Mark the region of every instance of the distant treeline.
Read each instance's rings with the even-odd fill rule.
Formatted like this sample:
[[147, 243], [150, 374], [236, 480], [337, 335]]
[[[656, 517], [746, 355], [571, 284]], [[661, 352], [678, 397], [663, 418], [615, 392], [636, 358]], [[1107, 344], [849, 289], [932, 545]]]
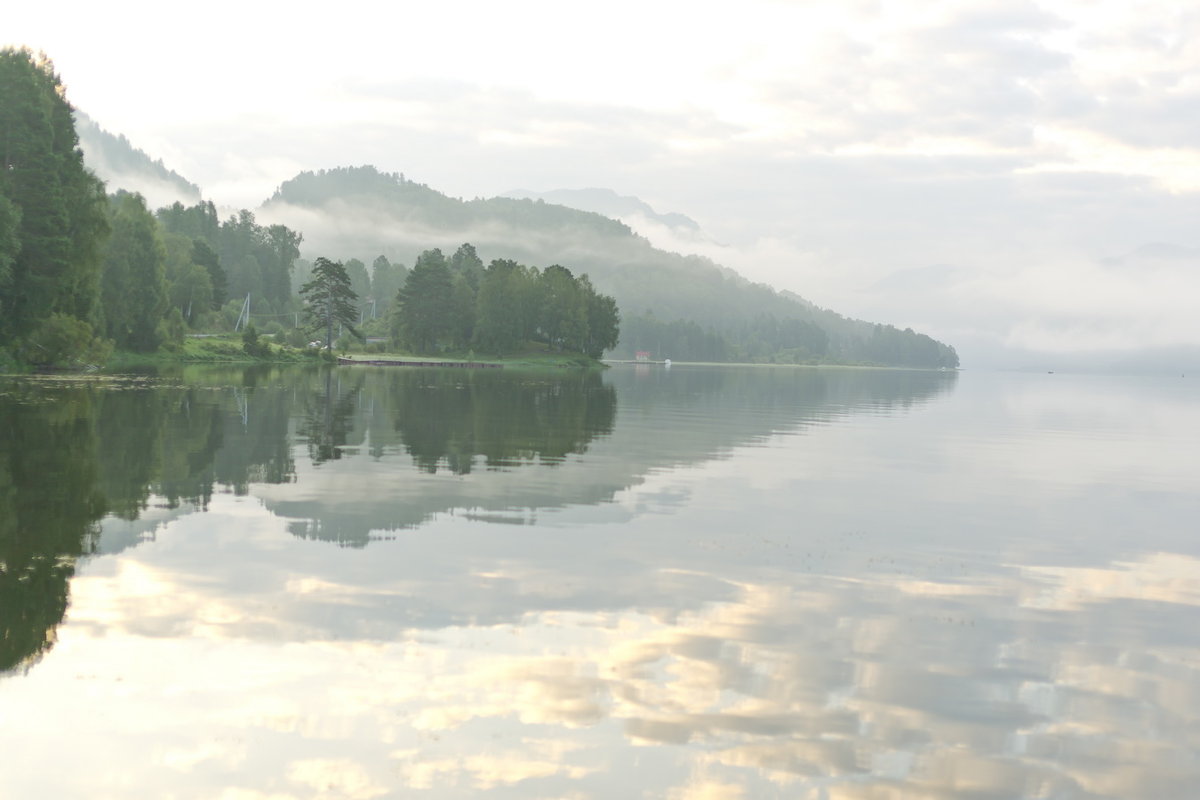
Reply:
[[[393, 341], [421, 354], [446, 349], [475, 348], [498, 355], [523, 350], [529, 341], [539, 342], [554, 350], [584, 353], [597, 359], [618, 342], [619, 313], [613, 298], [598, 293], [586, 275], [577, 276], [561, 265], [552, 265], [540, 271], [507, 259], [494, 259], [485, 270], [472, 244], [462, 244], [448, 260], [438, 248], [425, 251], [417, 259], [389, 311]], [[375, 261], [377, 271], [388, 263], [382, 256]]]
[[[303, 284], [312, 265], [303, 263], [299, 280], [293, 280], [303, 235], [281, 224], [260, 225], [247, 209], [220, 220], [213, 203], [175, 204], [152, 213], [140, 195], [119, 191], [112, 196], [83, 162], [72, 110], [50, 62], [23, 49], [0, 49], [0, 139], [5, 168], [0, 173], [0, 363], [13, 359], [29, 364], [102, 363], [114, 347], [144, 353], [181, 344], [188, 330], [230, 330], [248, 305], [248, 319], [266, 332], [284, 335], [294, 344], [306, 344], [307, 333], [299, 328], [302, 305], [294, 290]], [[371, 276], [355, 258], [345, 264], [360, 305], [360, 320], [375, 318], [393, 340], [421, 352], [450, 348], [509, 352], [532, 340], [554, 349], [600, 354], [615, 344], [619, 316], [612, 298], [598, 293], [587, 278], [555, 264], [541, 271], [509, 260], [495, 260], [486, 269], [470, 245], [464, 245], [448, 260], [436, 249], [423, 253], [411, 271], [378, 257]]]
[[201, 197], [200, 188], [164, 165], [161, 159], [153, 159], [132, 144], [123, 134], [115, 135], [105, 130], [84, 114], [76, 110], [76, 129], [89, 167], [102, 176], [107, 172], [162, 183], [178, 195], [197, 202]]
[[[276, 212], [293, 205], [324, 210], [340, 221], [358, 207], [398, 223], [386, 234], [357, 231], [332, 254], [377, 252], [370, 274], [363, 262], [351, 257], [345, 264], [367, 333], [423, 352], [449, 348], [507, 353], [530, 341], [597, 356], [606, 351], [630, 357], [638, 350], [679, 360], [876, 364], [921, 367], [957, 367], [955, 349], [916, 332], [849, 319], [746, 280], [704, 258], [659, 251], [619, 221], [553, 204], [508, 198], [457, 200], [399, 176], [361, 167], [302, 174], [283, 184], [266, 206]], [[230, 330], [245, 311], [258, 329], [298, 345], [306, 343], [296, 291], [312, 267], [299, 259], [302, 235], [284, 224], [260, 225], [247, 209], [220, 220], [212, 202], [171, 206], [152, 213], [140, 195], [118, 192], [112, 196], [83, 162], [71, 108], [50, 62], [24, 49], [0, 48], [0, 137], [4, 169], [0, 173], [0, 364], [13, 359], [30, 364], [101, 363], [113, 347], [146, 352], [181, 344], [188, 330]], [[428, 233], [471, 230], [488, 238], [472, 242], [493, 257], [486, 269], [475, 248], [465, 245], [448, 259], [426, 239], [407, 250], [414, 269], [404, 267], [395, 238], [414, 226]]]
[[885, 325], [873, 325], [868, 336], [852, 340], [853, 347], [831, 347], [830, 335], [815, 323], [798, 319], [761, 315], [722, 332], [703, 327], [691, 320], [660, 321], [652, 312], [623, 319], [621, 340], [613, 355], [620, 358], [632, 358], [640, 351], [650, 353], [652, 358], [695, 361], [800, 364], [853, 363], [921, 368], [958, 366], [957, 356], [952, 349], [926, 335]]
[[[292, 208], [302, 208], [322, 251], [345, 254], [384, 253], [395, 262], [413, 258], [429, 245], [431, 231], [441, 235], [443, 242], [470, 239], [484, 259], [499, 254], [525, 263], [564, 264], [577, 272], [586, 272], [597, 287], [614, 298], [622, 312], [621, 337], [613, 354], [627, 357], [642, 349], [657, 357], [689, 360], [874, 364], [931, 368], [959, 366], [954, 348], [914, 331], [852, 319], [744, 278], [704, 257], [660, 251], [621, 222], [596, 214], [541, 201], [503, 197], [463, 200], [449, 197], [401, 175], [363, 166], [302, 173], [281, 185], [265, 207], [286, 217]], [[352, 224], [355, 215], [385, 221], [368, 229]]]

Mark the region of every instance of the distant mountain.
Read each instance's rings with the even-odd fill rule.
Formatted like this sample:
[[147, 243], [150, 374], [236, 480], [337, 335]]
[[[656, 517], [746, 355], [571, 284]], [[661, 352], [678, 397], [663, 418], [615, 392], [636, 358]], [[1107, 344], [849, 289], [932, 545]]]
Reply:
[[107, 184], [109, 193], [121, 189], [142, 194], [151, 208], [165, 206], [177, 201], [190, 205], [201, 200], [200, 188], [165, 166], [162, 161], [153, 159], [143, 151], [133, 146], [124, 135], [115, 135], [101, 128], [85, 114], [76, 110], [76, 128], [86, 165]]
[[538, 193], [522, 190], [508, 191], [501, 196], [517, 199], [539, 200], [580, 210], [593, 212], [612, 218], [627, 221], [631, 218], [642, 218], [658, 223], [676, 231], [699, 233], [699, 225], [689, 217], [678, 213], [658, 213], [649, 204], [634, 196], [619, 195], [614, 190], [603, 188], [586, 188], [582, 189], [561, 189]]
[[437, 247], [448, 253], [469, 241], [485, 261], [507, 257], [538, 268], [557, 263], [590, 276], [598, 291], [614, 296], [624, 317], [619, 354], [632, 355], [633, 349], [649, 349], [657, 356], [690, 359], [871, 363], [929, 367], [958, 366], [953, 349], [922, 334], [845, 318], [792, 295], [752, 282], [704, 257], [660, 251], [623, 223], [599, 214], [538, 200], [503, 197], [462, 201], [396, 174], [387, 174], [365, 166], [302, 173], [283, 184], [259, 210], [260, 220], [282, 223], [303, 232], [305, 257], [359, 258], [369, 264], [380, 254], [410, 266], [421, 251]]

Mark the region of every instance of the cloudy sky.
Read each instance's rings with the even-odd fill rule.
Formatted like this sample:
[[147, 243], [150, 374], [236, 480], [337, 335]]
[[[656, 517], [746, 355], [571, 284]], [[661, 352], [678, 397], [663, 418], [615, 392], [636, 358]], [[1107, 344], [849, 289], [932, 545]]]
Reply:
[[842, 312], [928, 331], [959, 346], [968, 361], [1017, 364], [1028, 350], [1065, 357], [1200, 344], [1200, 6], [1176, 2], [748, 2], [720, 5], [615, 0], [596, 6], [551, 2], [379, 4], [350, 0], [312, 12], [292, 4], [215, 2], [178, 7], [121, 1], [7, 8], [0, 39], [43, 50], [54, 60], [75, 105], [193, 181], [217, 203], [253, 207], [299, 170], [370, 163], [462, 197], [602, 185], [698, 220], [705, 239], [678, 243], [666, 231], [640, 226], [656, 243], [704, 253], [747, 274]]

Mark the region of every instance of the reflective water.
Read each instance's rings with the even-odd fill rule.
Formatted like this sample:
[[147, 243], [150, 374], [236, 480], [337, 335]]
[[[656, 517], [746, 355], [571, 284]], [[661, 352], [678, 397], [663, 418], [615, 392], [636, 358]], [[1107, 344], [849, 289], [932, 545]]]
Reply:
[[0, 777], [0, 797], [345, 798], [453, 797], [588, 798], [1194, 798], [1200, 780], [1200, 394], [1193, 379], [674, 366], [618, 369], [593, 377], [352, 368], [333, 371], [211, 370], [156, 377], [0, 380]]

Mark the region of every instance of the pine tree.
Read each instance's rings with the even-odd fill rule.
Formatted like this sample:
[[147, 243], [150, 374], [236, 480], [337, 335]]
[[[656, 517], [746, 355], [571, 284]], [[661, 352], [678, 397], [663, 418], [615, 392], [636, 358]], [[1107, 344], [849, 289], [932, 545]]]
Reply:
[[332, 349], [334, 324], [343, 325], [354, 335], [360, 339], [365, 338], [354, 326], [359, 316], [356, 303], [358, 297], [351, 287], [351, 281], [343, 265], [320, 256], [314, 263], [310, 280], [301, 287], [300, 294], [305, 303], [305, 318], [311, 331], [325, 330], [325, 348]]

